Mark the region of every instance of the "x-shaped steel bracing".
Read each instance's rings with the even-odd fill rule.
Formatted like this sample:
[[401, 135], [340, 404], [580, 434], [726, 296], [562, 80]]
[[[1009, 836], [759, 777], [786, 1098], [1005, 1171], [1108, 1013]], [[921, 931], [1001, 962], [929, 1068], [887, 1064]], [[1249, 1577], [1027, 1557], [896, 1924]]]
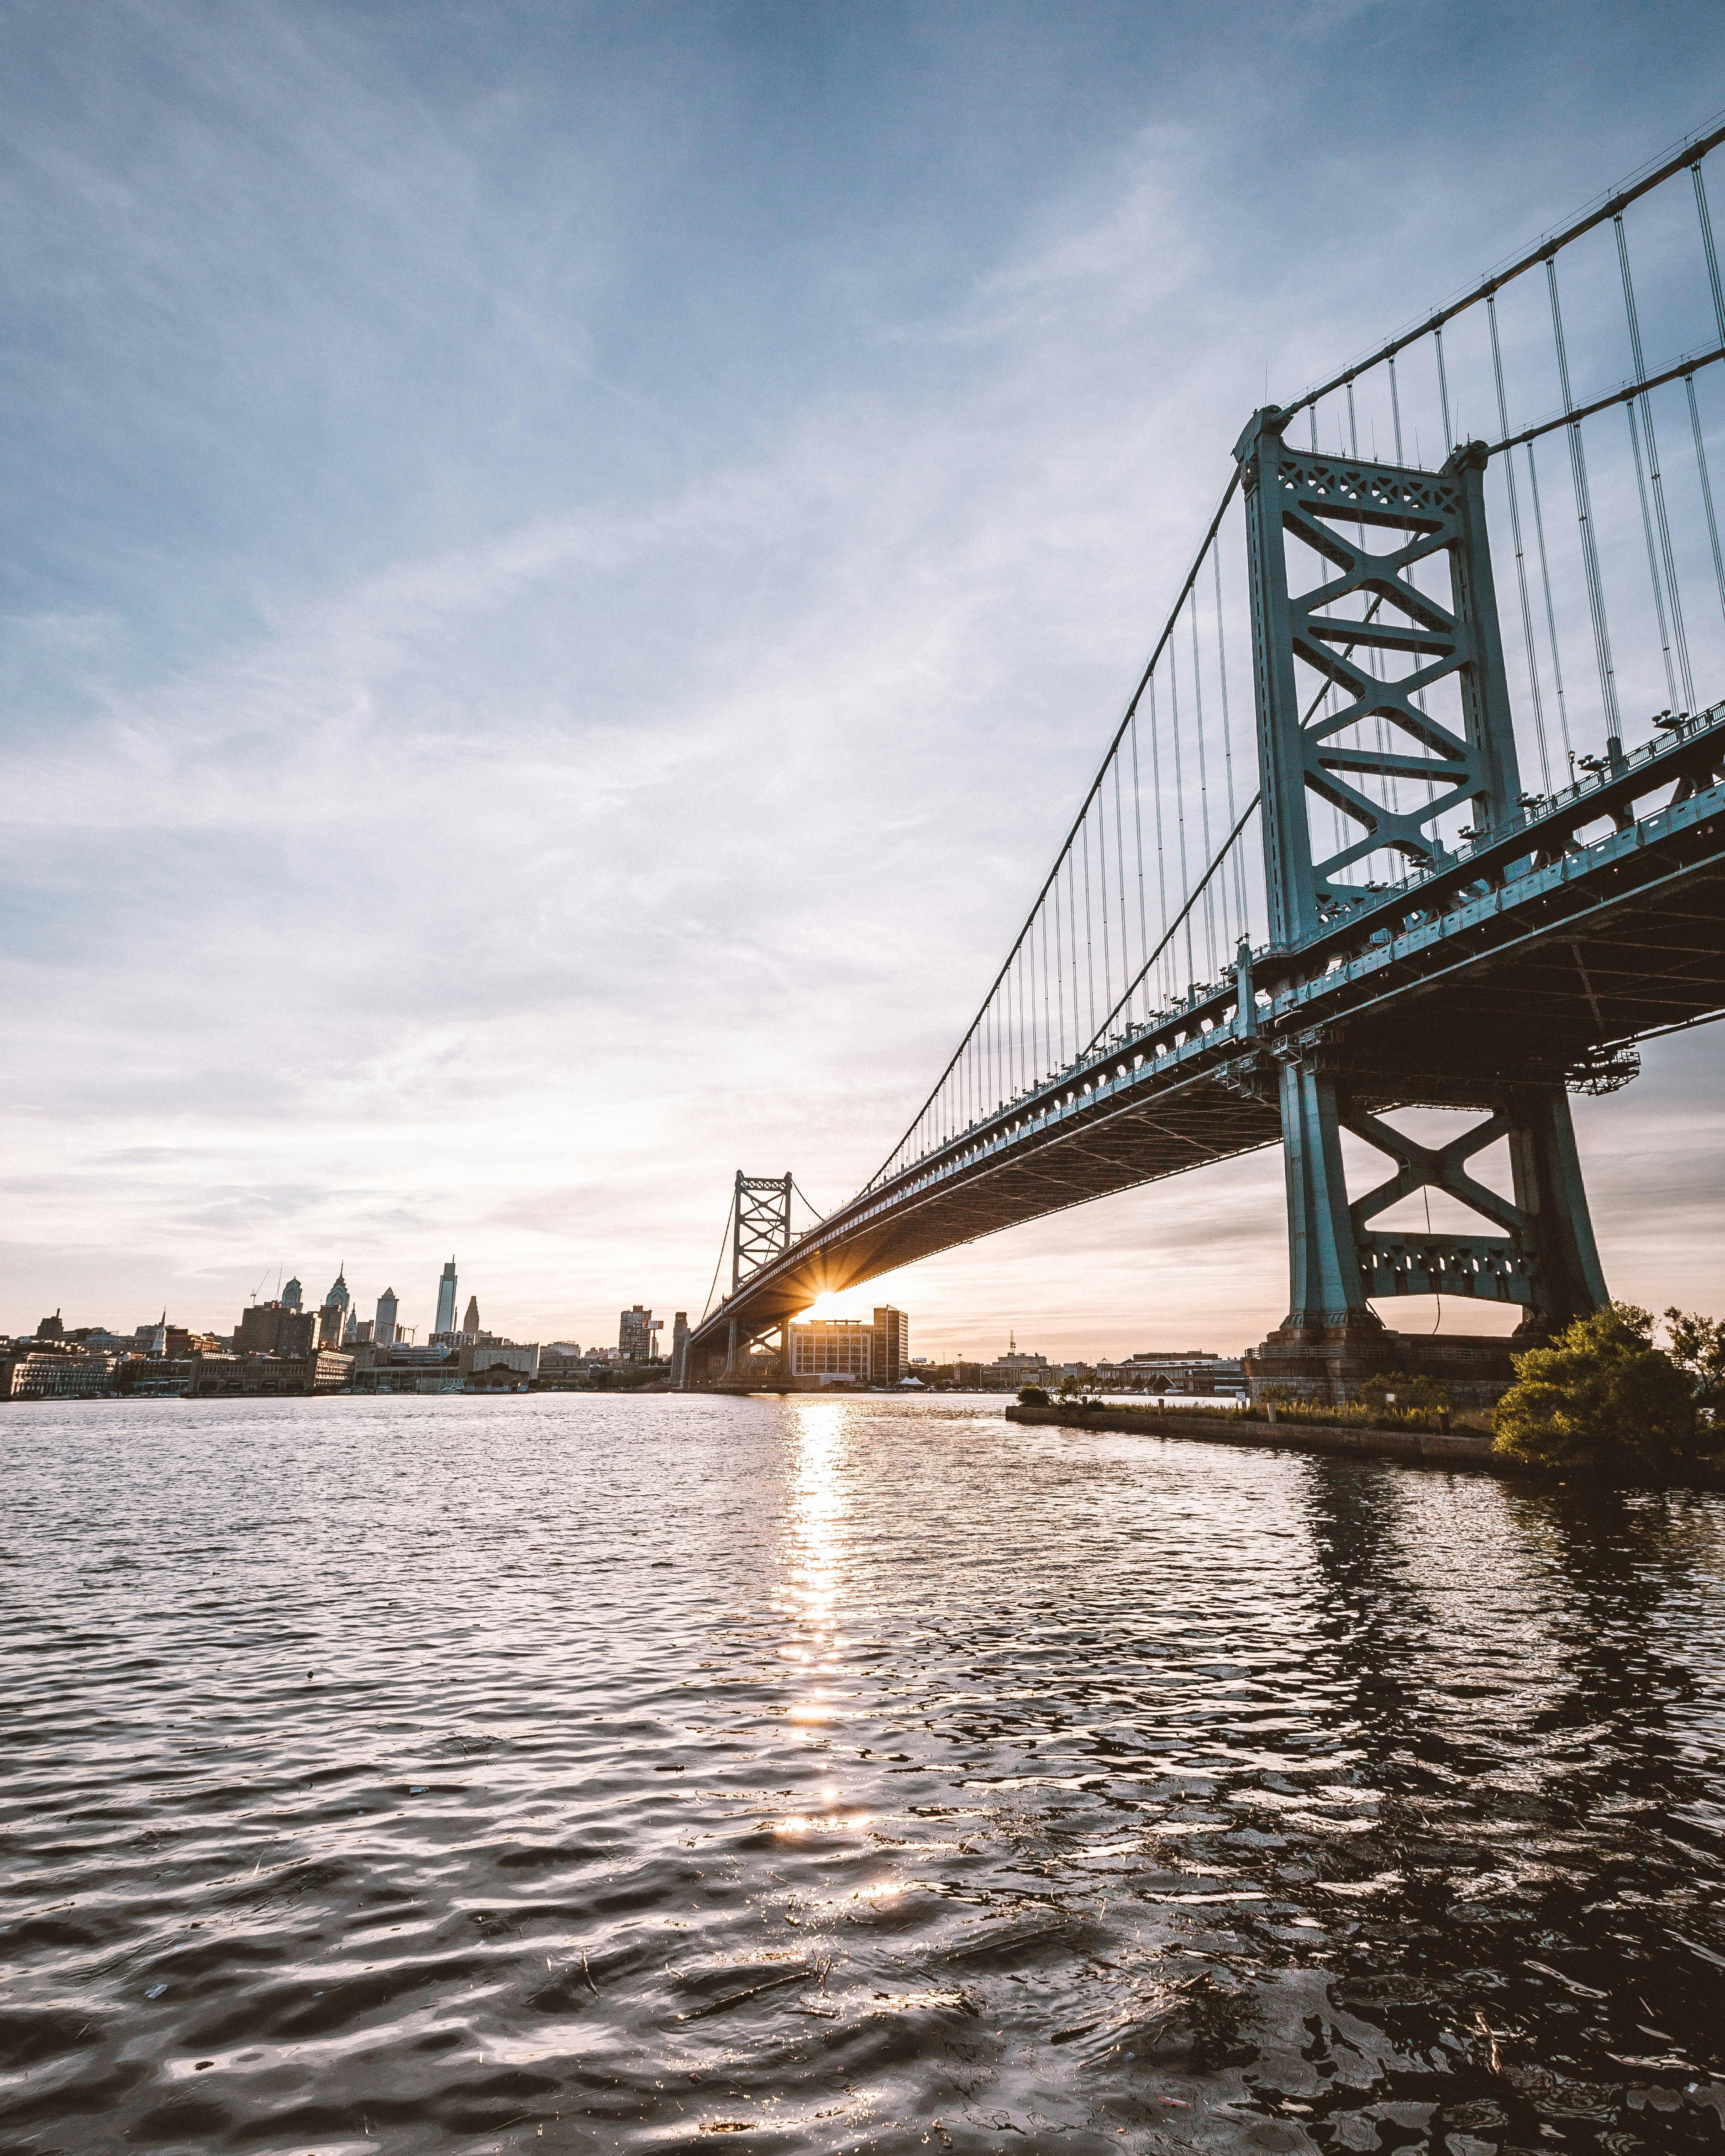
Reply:
[[[1348, 1104], [1339, 1111], [1342, 1125], [1397, 1163], [1396, 1173], [1348, 1207], [1367, 1295], [1440, 1293], [1529, 1304], [1533, 1299], [1532, 1224], [1522, 1209], [1494, 1192], [1466, 1171], [1466, 1162], [1512, 1131], [1512, 1117], [1502, 1109], [1438, 1148], [1428, 1148], [1358, 1106]], [[1372, 1231], [1367, 1224], [1398, 1202], [1425, 1188], [1444, 1192], [1504, 1231], [1498, 1236]]]

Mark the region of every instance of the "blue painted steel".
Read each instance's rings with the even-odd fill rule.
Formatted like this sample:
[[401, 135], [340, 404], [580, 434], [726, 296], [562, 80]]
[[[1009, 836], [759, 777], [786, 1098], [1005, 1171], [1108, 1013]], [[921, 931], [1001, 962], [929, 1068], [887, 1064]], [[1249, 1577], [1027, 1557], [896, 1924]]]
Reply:
[[[1272, 407], [1257, 413], [1236, 445], [1245, 495], [1265, 854], [1273, 949], [1291, 951], [1376, 901], [1376, 892], [1346, 880], [1345, 872], [1374, 853], [1394, 852], [1429, 875], [1455, 865], [1438, 832], [1439, 819], [1466, 801], [1476, 843], [1510, 838], [1522, 824], [1517, 757], [1485, 519], [1483, 445], [1466, 445], [1437, 473], [1293, 450], [1282, 438], [1288, 415]], [[1370, 1297], [1460, 1293], [1527, 1305], [1530, 1328], [1546, 1332], [1605, 1298], [1563, 1086], [1481, 1086], [1491, 1120], [1440, 1151], [1424, 1149], [1347, 1102], [1341, 1036], [1323, 1029], [1276, 1040], [1290, 1241], [1291, 1305], [1284, 1331], [1303, 1337], [1373, 1324]], [[1366, 1224], [1417, 1190], [1439, 1188], [1507, 1232], [1497, 1237], [1383, 1233]], [[1339, 1134], [1349, 1127], [1398, 1162], [1391, 1180], [1350, 1207]], [[1511, 1205], [1463, 1172], [1464, 1159], [1502, 1137], [1510, 1140], [1517, 1199]], [[1315, 858], [1307, 800], [1315, 794], [1353, 822], [1357, 834], [1326, 858]], [[1298, 539], [1337, 573], [1298, 593], [1289, 588], [1287, 537]], [[1427, 781], [1428, 799], [1397, 808], [1370, 798], [1354, 778]], [[1421, 708], [1428, 692], [1453, 675], [1461, 698], [1461, 734]], [[1368, 747], [1342, 738], [1369, 718], [1394, 727], [1413, 750]], [[1448, 571], [1448, 605], [1409, 581], [1413, 566], [1442, 557]], [[1357, 651], [1404, 657], [1407, 670], [1388, 679], [1353, 656]], [[1296, 660], [1324, 683], [1326, 693], [1301, 712]], [[1408, 535], [1380, 553], [1365, 547], [1366, 527]]]

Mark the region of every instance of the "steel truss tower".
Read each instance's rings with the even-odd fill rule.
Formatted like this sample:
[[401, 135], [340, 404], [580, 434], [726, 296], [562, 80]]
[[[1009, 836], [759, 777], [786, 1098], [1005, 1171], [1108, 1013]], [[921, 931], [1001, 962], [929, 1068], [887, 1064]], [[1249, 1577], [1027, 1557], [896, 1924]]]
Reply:
[[[791, 1240], [791, 1206], [793, 1177], [788, 1173], [778, 1178], [750, 1178], [739, 1170], [736, 1174], [732, 1218], [732, 1296], [747, 1278], [788, 1250]], [[740, 1340], [737, 1320], [733, 1317], [728, 1330], [726, 1377], [735, 1374], [740, 1347], [744, 1352], [760, 1334]], [[788, 1376], [789, 1338], [788, 1324], [778, 1328], [781, 1374]]]
[[[1345, 873], [1374, 853], [1397, 853], [1412, 866], [1448, 865], [1437, 819], [1466, 803], [1476, 840], [1512, 834], [1522, 818], [1517, 760], [1485, 520], [1483, 446], [1462, 445], [1436, 473], [1294, 449], [1282, 439], [1287, 416], [1272, 406], [1255, 414], [1236, 448], [1245, 495], [1264, 842], [1272, 947], [1291, 952], [1369, 896]], [[1440, 1293], [1523, 1304], [1522, 1335], [1543, 1336], [1606, 1300], [1563, 1085], [1469, 1069], [1466, 1041], [1458, 1040], [1440, 1082], [1414, 1072], [1372, 1085], [1378, 1105], [1429, 1103], [1486, 1109], [1487, 1120], [1436, 1150], [1421, 1147], [1382, 1122], [1346, 1083], [1337, 1043], [1318, 1029], [1275, 1045], [1290, 1236], [1291, 1307], [1280, 1337], [1286, 1345], [1356, 1342], [1363, 1352], [1382, 1327], [1368, 1297]], [[1425, 1189], [1460, 1200], [1495, 1234], [1380, 1233], [1369, 1223], [1399, 1200]], [[1347, 1128], [1394, 1163], [1389, 1180], [1350, 1204], [1339, 1139]], [[1514, 1175], [1512, 1202], [1474, 1179], [1467, 1162], [1498, 1137], [1507, 1138]], [[1320, 857], [1309, 811], [1315, 796], [1353, 827], [1336, 850]], [[1290, 591], [1288, 538], [1297, 539], [1329, 571], [1308, 589]], [[1443, 600], [1412, 581], [1418, 563], [1448, 572]], [[1302, 711], [1296, 660], [1319, 685]], [[1383, 552], [1366, 547], [1367, 529], [1394, 535]], [[1360, 742], [1364, 721], [1381, 721], [1376, 748]]]

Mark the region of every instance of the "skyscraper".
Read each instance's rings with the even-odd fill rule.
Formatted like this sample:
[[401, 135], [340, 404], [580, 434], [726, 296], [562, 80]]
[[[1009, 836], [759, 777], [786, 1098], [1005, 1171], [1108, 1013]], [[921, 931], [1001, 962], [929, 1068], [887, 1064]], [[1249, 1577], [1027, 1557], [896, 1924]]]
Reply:
[[283, 1308], [296, 1312], [301, 1311], [303, 1291], [301, 1282], [296, 1278], [290, 1278], [281, 1292], [280, 1300]]
[[655, 1337], [663, 1321], [655, 1320], [650, 1309], [637, 1304], [620, 1313], [619, 1334], [619, 1351], [624, 1360], [642, 1363], [653, 1360], [657, 1348]]
[[481, 1328], [476, 1296], [470, 1296], [462, 1327], [462, 1332], [471, 1338], [476, 1338]]
[[454, 1331], [457, 1291], [457, 1277], [455, 1260], [453, 1255], [443, 1270], [439, 1281], [434, 1332], [438, 1334], [446, 1334]]
[[321, 1309], [318, 1339], [321, 1346], [339, 1348], [353, 1322], [350, 1304], [350, 1297], [342, 1270], [338, 1268], [336, 1279], [326, 1293]]
[[376, 1344], [382, 1346], [392, 1345], [395, 1341], [398, 1301], [392, 1288], [386, 1288], [377, 1301], [373, 1338]]

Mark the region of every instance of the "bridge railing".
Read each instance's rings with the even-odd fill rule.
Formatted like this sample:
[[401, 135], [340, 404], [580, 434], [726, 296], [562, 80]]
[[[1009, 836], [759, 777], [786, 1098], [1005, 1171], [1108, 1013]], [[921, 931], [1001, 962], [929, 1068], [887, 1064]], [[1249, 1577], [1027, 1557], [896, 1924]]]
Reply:
[[[1725, 556], [1712, 468], [1725, 454], [1725, 292], [1712, 228], [1707, 157], [1725, 139], [1723, 126], [1686, 141], [1470, 289], [1288, 405], [1287, 441], [1332, 456], [1435, 470], [1464, 442], [1485, 443], [1492, 561], [1527, 815], [1616, 767], [1625, 747], [1716, 701], [1725, 689]], [[1130, 1038], [1226, 978], [1240, 944], [1262, 948], [1269, 930], [1257, 805], [1258, 765], [1245, 546], [1237, 474], [1230, 479], [1096, 773], [1018, 935], [948, 1064], [864, 1194], [878, 1188], [1118, 1038]], [[1434, 814], [1434, 781], [1412, 757], [1397, 772], [1394, 732], [1369, 717], [1328, 737], [1327, 749], [1361, 753], [1360, 794], [1403, 816], [1420, 806], [1445, 860], [1458, 860], [1502, 834], [1477, 828], [1465, 798]], [[1431, 872], [1394, 850], [1368, 850], [1344, 800], [1310, 802], [1314, 840], [1347, 862], [1337, 904], [1371, 909]], [[1361, 623], [1360, 660], [1376, 673], [1391, 617], [1363, 593], [1339, 608]], [[1459, 686], [1452, 676], [1418, 698], [1438, 726], [1460, 727]], [[1440, 554], [1405, 573], [1436, 603], [1450, 603], [1446, 557]], [[1339, 709], [1336, 685], [1302, 668], [1302, 710]]]

